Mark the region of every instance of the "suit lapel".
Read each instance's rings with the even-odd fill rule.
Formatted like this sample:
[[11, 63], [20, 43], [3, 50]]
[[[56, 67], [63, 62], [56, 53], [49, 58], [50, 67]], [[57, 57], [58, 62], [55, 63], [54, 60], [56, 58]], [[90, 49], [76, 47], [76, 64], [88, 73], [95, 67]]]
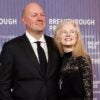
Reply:
[[54, 59], [52, 59], [53, 55], [53, 44], [51, 40], [50, 38], [49, 40], [49, 38], [45, 36], [46, 41], [48, 50], [48, 60], [47, 73], [47, 77], [50, 72], [51, 74], [51, 72], [53, 68], [52, 69], [53, 65], [52, 67], [52, 62], [50, 62]]
[[31, 63], [32, 62], [33, 67], [37, 68], [40, 74], [42, 74], [40, 70], [40, 66], [39, 65], [38, 60], [32, 47], [27, 37], [25, 36], [27, 35], [23, 35], [22, 42], [23, 40], [22, 44], [24, 52], [25, 51], [29, 58], [28, 61], [29, 59]]
[[[27, 37], [25, 36], [27, 35], [23, 35], [22, 37], [22, 41], [21, 44], [23, 47], [23, 51], [27, 53], [25, 54], [30, 58], [27, 60], [30, 60], [30, 63], [31, 61], [33, 66], [35, 69], [36, 67], [41, 76], [43, 76], [43, 72], [42, 74], [41, 69], [38, 62], [37, 58], [33, 49]], [[47, 42], [48, 55], [48, 59], [47, 72], [47, 76], [52, 74], [55, 68], [54, 67], [56, 66], [52, 66], [53, 64], [52, 65], [53, 61], [52, 62], [54, 55], [54, 48], [53, 41], [46, 36], [45, 35], [46, 44]]]

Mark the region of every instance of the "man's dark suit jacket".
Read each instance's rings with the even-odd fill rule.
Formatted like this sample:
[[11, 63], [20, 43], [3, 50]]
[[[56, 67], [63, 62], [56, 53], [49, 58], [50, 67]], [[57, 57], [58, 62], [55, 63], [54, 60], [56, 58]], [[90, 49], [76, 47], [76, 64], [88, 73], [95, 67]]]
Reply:
[[[24, 35], [16, 38], [5, 43], [2, 50], [0, 57], [0, 100], [45, 100], [43, 99], [44, 97], [48, 98], [46, 100], [57, 100], [57, 96], [58, 74], [58, 63], [59, 55], [54, 45], [53, 40], [53, 39], [47, 36], [45, 36], [46, 42], [47, 42], [48, 54], [48, 59], [47, 72], [46, 77], [43, 77], [37, 58], [32, 48], [30, 43], [25, 34]], [[11, 92], [10, 90], [11, 88]]]

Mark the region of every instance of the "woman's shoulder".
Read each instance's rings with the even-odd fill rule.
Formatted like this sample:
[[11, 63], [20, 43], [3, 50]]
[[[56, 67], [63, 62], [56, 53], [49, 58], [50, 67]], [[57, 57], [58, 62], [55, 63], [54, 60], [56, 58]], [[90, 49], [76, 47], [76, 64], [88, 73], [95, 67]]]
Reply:
[[79, 56], [75, 58], [77, 62], [77, 63], [82, 64], [87, 64], [85, 65], [89, 64], [87, 65], [91, 64], [91, 60], [89, 56], [87, 54], [86, 58], [85, 56]]
[[91, 60], [90, 56], [88, 55], [84, 56], [78, 56], [74, 58], [77, 60], [83, 61], [87, 61]]

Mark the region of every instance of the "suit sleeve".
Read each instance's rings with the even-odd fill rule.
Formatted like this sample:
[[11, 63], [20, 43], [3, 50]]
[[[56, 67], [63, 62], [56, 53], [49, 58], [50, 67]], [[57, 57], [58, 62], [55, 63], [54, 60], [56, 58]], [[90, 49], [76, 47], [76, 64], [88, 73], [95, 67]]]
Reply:
[[83, 80], [83, 85], [85, 92], [86, 97], [85, 100], [93, 100], [93, 76], [92, 78], [93, 74], [92, 71], [92, 66], [90, 62], [90, 59], [87, 59], [83, 57], [79, 59], [79, 65], [82, 76]]
[[2, 49], [0, 56], [0, 100], [13, 100], [12, 96], [11, 98], [12, 93], [11, 92], [13, 81], [13, 60], [14, 62], [13, 57], [14, 59], [11, 47], [9, 46], [5, 43]]

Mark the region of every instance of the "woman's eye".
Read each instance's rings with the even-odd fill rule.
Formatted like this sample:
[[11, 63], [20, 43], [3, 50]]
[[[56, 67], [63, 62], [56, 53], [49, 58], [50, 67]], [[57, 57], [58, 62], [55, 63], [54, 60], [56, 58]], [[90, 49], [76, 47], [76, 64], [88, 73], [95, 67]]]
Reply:
[[75, 31], [71, 31], [70, 33], [75, 33]]
[[66, 31], [62, 31], [62, 33], [68, 33]]

